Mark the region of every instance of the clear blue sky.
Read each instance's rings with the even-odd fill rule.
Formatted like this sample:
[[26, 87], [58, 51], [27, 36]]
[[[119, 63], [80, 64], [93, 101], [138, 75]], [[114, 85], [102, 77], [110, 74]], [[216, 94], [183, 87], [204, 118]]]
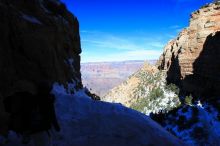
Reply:
[[80, 29], [81, 41], [83, 53], [81, 54], [82, 62], [114, 61], [129, 60], [143, 60], [158, 59], [163, 50], [164, 45], [178, 34], [182, 28], [188, 26], [191, 13], [207, 3], [209, 3], [213, 0], [62, 0], [73, 14], [78, 18], [80, 25]]

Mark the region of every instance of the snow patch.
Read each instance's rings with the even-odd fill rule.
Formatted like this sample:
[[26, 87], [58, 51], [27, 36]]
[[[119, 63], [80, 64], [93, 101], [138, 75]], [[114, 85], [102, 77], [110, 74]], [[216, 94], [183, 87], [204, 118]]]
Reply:
[[191, 108], [187, 108], [187, 111], [185, 112], [184, 113], [183, 109], [179, 109], [177, 113], [179, 116], [184, 116], [185, 117], [187, 121], [191, 119], [192, 117], [193, 119], [192, 109]]
[[73, 66], [74, 60], [75, 59], [71, 58], [69, 59], [68, 60], [68, 64], [72, 67], [70, 68], [75, 68]]
[[66, 64], [73, 69], [74, 69], [74, 65], [73, 67], [74, 63], [74, 59], [73, 58], [69, 58], [69, 59], [64, 60], [65, 65]]
[[36, 18], [36, 17], [24, 14], [23, 13], [22, 18], [29, 22], [36, 24], [42, 25], [42, 22]]
[[43, 3], [44, 3], [44, 0], [40, 0], [39, 3], [40, 1], [40, 6], [45, 12], [50, 14], [52, 12], [50, 11], [45, 7]]
[[[196, 105], [186, 106], [181, 107], [176, 113], [176, 115], [169, 115], [165, 122], [165, 127], [168, 131], [172, 131], [175, 135], [183, 140], [188, 144], [197, 146], [198, 145], [202, 145], [206, 142], [206, 145], [220, 145], [220, 126], [219, 113], [212, 105], [205, 103], [207, 104], [203, 104], [199, 101]], [[176, 123], [180, 117], [184, 117], [184, 122], [180, 126], [182, 126], [187, 123], [190, 122], [190, 127], [181, 128], [177, 123]], [[196, 111], [197, 115], [195, 115], [194, 111]], [[196, 129], [201, 131], [195, 131]], [[191, 121], [193, 120], [194, 122]]]
[[[95, 101], [83, 96], [85, 95], [84, 91], [80, 90], [74, 94], [70, 94], [67, 89], [65, 89], [63, 85], [54, 82], [52, 92], [56, 97], [55, 109], [56, 111], [58, 120], [62, 130], [58, 133], [52, 130], [51, 132], [52, 146], [89, 146], [87, 145], [95, 146], [113, 146], [118, 145], [123, 146], [146, 145], [150, 145], [154, 144], [159, 146], [166, 145], [176, 145], [174, 146], [184, 145], [184, 144], [166, 131], [160, 126], [148, 117], [145, 115], [131, 109], [125, 107], [120, 104], [116, 104], [99, 101]], [[19, 137], [15, 133], [9, 134], [10, 141], [6, 146], [23, 146]], [[31, 140], [30, 146], [33, 146], [33, 140]], [[151, 139], [158, 139], [156, 142]]]
[[[54, 137], [62, 137], [62, 139], [54, 139], [54, 145], [60, 146], [73, 145], [107, 145], [111, 146], [116, 145], [126, 145], [130, 146], [137, 145], [148, 145], [151, 140], [149, 135], [155, 134], [159, 137], [161, 136], [166, 139], [167, 138], [172, 141], [176, 141], [174, 137], [169, 138], [170, 134], [163, 131], [160, 126], [150, 119], [145, 115], [138, 112], [125, 107], [120, 104], [114, 103], [110, 103], [99, 101], [95, 101], [83, 96], [85, 96], [84, 90], [81, 90], [72, 95], [67, 94], [62, 85], [55, 83], [54, 86], [53, 93], [56, 97], [56, 110], [58, 117], [60, 123], [62, 128], [60, 134], [55, 134]], [[147, 127], [153, 128], [153, 133], [149, 134], [149, 130]], [[176, 145], [180, 145], [177, 142]]]

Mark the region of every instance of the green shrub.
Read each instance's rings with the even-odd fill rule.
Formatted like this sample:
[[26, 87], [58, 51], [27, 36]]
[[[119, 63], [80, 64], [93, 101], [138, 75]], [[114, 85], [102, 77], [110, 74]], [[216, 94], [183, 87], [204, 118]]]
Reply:
[[[158, 87], [157, 88], [153, 88], [147, 96], [148, 97], [145, 97], [138, 99], [136, 103], [134, 103], [129, 107], [131, 108], [138, 111], [143, 112], [145, 107], [151, 108], [153, 108], [148, 106], [150, 106], [149, 103], [150, 102], [155, 101], [156, 99], [164, 96], [164, 93], [162, 89]], [[155, 103], [155, 105], [158, 105], [158, 103]]]
[[192, 105], [192, 102], [193, 98], [191, 94], [190, 96], [186, 96], [185, 99], [185, 101], [184, 101], [186, 105]]
[[158, 87], [157, 88], [153, 88], [149, 95], [149, 97], [151, 100], [155, 100], [160, 97], [164, 97], [164, 93], [162, 89]]
[[178, 95], [180, 90], [179, 89], [175, 84], [172, 83], [166, 86], [165, 87], [166, 90], [171, 91]]
[[138, 111], [143, 112], [144, 108], [148, 105], [148, 100], [145, 98], [140, 98], [142, 99], [138, 99], [136, 103], [134, 103], [129, 107], [131, 108]]

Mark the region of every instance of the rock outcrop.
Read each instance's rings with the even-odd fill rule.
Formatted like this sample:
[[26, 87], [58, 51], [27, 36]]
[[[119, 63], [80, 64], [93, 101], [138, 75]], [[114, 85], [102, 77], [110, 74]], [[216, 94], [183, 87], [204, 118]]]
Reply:
[[168, 83], [174, 83], [180, 86], [183, 92], [190, 93], [198, 97], [207, 96], [208, 91], [210, 94], [208, 95], [214, 96], [219, 95], [219, 89], [220, 79], [218, 75], [217, 75], [220, 70], [219, 62], [217, 58], [220, 57], [219, 37], [218, 39], [219, 34], [220, 33], [216, 32], [220, 30], [220, 2], [209, 4], [203, 7], [197, 11], [192, 13], [189, 27], [185, 29], [181, 32], [177, 38], [171, 41], [165, 46], [164, 51], [159, 60], [157, 64], [159, 69], [167, 71], [167, 79]]
[[22, 86], [28, 90], [27, 85], [21, 85], [26, 84], [27, 80], [31, 84], [35, 85], [39, 82], [47, 81], [52, 83], [55, 82], [59, 82], [65, 84], [68, 82], [75, 82], [79, 87], [81, 86], [80, 67], [80, 57], [79, 55], [81, 52], [79, 30], [79, 25], [76, 17], [71, 14], [66, 8], [65, 5], [57, 0], [30, 0], [26, 1], [20, 0], [0, 0], [0, 20], [1, 18], [0, 28], [0, 93], [4, 97], [12, 94], [21, 89], [17, 86]]
[[131, 106], [131, 104], [136, 102], [138, 98], [135, 93], [135, 92], [140, 89], [137, 89], [140, 84], [140, 83], [142, 80], [143, 79], [139, 76], [137, 75], [144, 73], [142, 74], [147, 73], [148, 75], [148, 73], [153, 76], [154, 73], [155, 75], [158, 71], [158, 69], [156, 67], [152, 66], [145, 62], [142, 68], [137, 71], [137, 72], [132, 75], [125, 81], [121, 84], [117, 86], [108, 92], [102, 99], [102, 100], [110, 102], [114, 102], [121, 103], [126, 106]]
[[166, 84], [165, 75], [164, 73], [159, 71], [156, 67], [147, 63], [145, 63], [143, 67], [138, 71], [132, 75], [125, 81], [120, 85], [112, 89], [102, 100], [110, 102], [113, 102], [120, 103], [128, 107], [132, 108], [145, 114], [148, 115], [151, 113], [167, 112], [176, 107], [180, 104], [179, 98], [178, 98], [177, 94], [165, 87]]
[[[55, 81], [67, 85], [67, 82], [74, 82], [75, 87], [81, 88], [80, 62], [80, 58], [79, 54], [81, 53], [79, 30], [79, 25], [76, 17], [71, 14], [62, 3], [57, 0], [0, 0], [0, 76], [0, 134], [6, 134], [8, 129], [7, 127], [11, 122], [8, 121], [9, 115], [5, 110], [3, 102], [9, 96], [13, 95], [17, 92], [23, 92], [36, 93], [38, 84], [47, 83], [52, 85]], [[19, 103], [16, 99], [16, 103]], [[19, 123], [17, 120], [15, 123]]]

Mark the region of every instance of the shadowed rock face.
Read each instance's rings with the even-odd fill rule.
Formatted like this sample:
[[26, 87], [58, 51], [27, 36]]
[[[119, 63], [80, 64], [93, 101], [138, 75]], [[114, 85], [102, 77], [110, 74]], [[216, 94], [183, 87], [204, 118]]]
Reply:
[[80, 57], [79, 55], [81, 52], [79, 30], [79, 25], [76, 17], [75, 17], [66, 9], [65, 5], [57, 0], [0, 0], [0, 41], [0, 94], [6, 96], [13, 93], [16, 89], [12, 87], [19, 81], [26, 80], [33, 82], [34, 84], [40, 81], [44, 81], [66, 83], [71, 81], [75, 81], [81, 87], [80, 66]]
[[[192, 93], [197, 96], [207, 96], [207, 92], [210, 92], [209, 96], [212, 96], [212, 91], [210, 88], [219, 88], [219, 79], [216, 79], [218, 74], [220, 70], [218, 61], [219, 55], [219, 46], [217, 45], [219, 42], [218, 37], [219, 37], [218, 33], [214, 34], [220, 29], [220, 3], [219, 2], [211, 4], [205, 6], [193, 13], [192, 13], [189, 27], [183, 30], [176, 39], [170, 41], [164, 49], [164, 53], [161, 55], [160, 59], [157, 64], [159, 69], [167, 71], [167, 81], [179, 85], [183, 89], [182, 92]], [[203, 92], [203, 89], [208, 90]], [[217, 95], [216, 90], [215, 91], [215, 95]], [[215, 85], [217, 87], [211, 87]], [[212, 85], [210, 84], [212, 81]]]
[[220, 78], [219, 74], [220, 68], [220, 60], [219, 62], [220, 54], [220, 32], [216, 32], [208, 36], [204, 44], [203, 49], [199, 56], [195, 61], [193, 65], [194, 70], [192, 75], [187, 75], [183, 81], [183, 87], [187, 89], [188, 84], [195, 85], [191, 88], [190, 92], [193, 92], [195, 95], [200, 96], [218, 97], [220, 94]]
[[[27, 92], [35, 94], [39, 85], [43, 83], [51, 85], [56, 81], [65, 85], [69, 82], [74, 82], [77, 88], [82, 87], [81, 83], [80, 66], [80, 58], [79, 54], [81, 53], [79, 30], [79, 26], [77, 18], [71, 14], [59, 0], [0, 0], [0, 76], [0, 134], [7, 133], [7, 127], [11, 122], [7, 121], [9, 116], [6, 112], [4, 106], [6, 106], [6, 99], [17, 92]], [[22, 104], [18, 104], [20, 109]], [[16, 118], [15, 123], [19, 123]], [[24, 99], [16, 101], [22, 101]]]

